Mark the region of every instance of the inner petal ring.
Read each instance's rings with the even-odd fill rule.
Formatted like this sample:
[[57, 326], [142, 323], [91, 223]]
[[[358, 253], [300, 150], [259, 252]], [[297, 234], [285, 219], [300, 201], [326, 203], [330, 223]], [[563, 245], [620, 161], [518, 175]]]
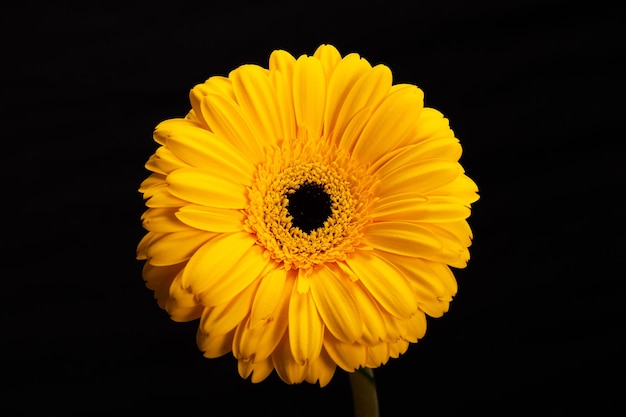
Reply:
[[363, 226], [369, 222], [368, 210], [373, 179], [365, 174], [365, 169], [354, 165], [348, 159], [330, 155], [324, 156], [314, 152], [297, 155], [283, 154], [282, 150], [278, 150], [258, 167], [254, 182], [249, 190], [249, 205], [246, 211], [245, 229], [256, 234], [257, 242], [265, 248], [270, 257], [288, 269], [310, 268], [321, 263], [341, 261], [361, 243]]

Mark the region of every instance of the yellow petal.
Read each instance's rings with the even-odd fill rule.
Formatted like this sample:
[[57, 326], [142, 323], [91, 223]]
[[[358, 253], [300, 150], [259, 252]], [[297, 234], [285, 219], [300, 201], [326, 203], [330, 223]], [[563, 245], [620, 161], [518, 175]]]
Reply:
[[407, 168], [431, 159], [453, 162], [457, 162], [461, 152], [461, 148], [457, 139], [453, 138], [446, 138], [426, 141], [415, 144], [402, 147], [392, 152], [387, 156], [381, 158], [372, 166], [379, 177], [384, 177], [393, 172], [398, 170]]
[[[384, 100], [389, 92], [392, 82], [392, 75], [390, 69], [383, 65], [378, 65], [365, 72], [351, 87], [342, 104], [338, 109], [333, 135], [335, 137], [341, 137], [342, 146], [348, 151], [352, 151], [360, 140], [358, 136], [348, 136], [344, 133], [344, 129], [357, 113], [366, 108], [368, 109], [368, 126], [372, 123], [393, 123], [393, 121], [380, 122], [380, 118], [382, 114], [376, 115], [381, 109], [376, 110], [379, 105], [385, 106], [389, 99]], [[361, 161], [371, 162], [373, 160], [361, 159]], [[362, 61], [355, 65], [363, 66]], [[384, 142], [390, 139], [385, 137]], [[358, 153], [356, 156], [361, 157]], [[365, 128], [371, 130], [371, 128]]]
[[[170, 285], [169, 292], [170, 296], [169, 298], [173, 306], [185, 308], [191, 307], [195, 307], [200, 306], [193, 293], [190, 292], [182, 286], [182, 270], [176, 276]], [[186, 321], [184, 320], [178, 320], [181, 321]]]
[[419, 311], [407, 321], [407, 333], [406, 340], [410, 342], [415, 343], [424, 336], [426, 331], [427, 326], [426, 315]]
[[258, 283], [253, 283], [230, 300], [212, 307], [206, 307], [202, 315], [200, 326], [203, 332], [211, 336], [225, 334], [235, 329], [236, 326], [246, 318], [250, 311], [250, 307], [258, 285]]
[[318, 311], [327, 329], [338, 339], [344, 342], [349, 343], [355, 342], [361, 335], [363, 325], [358, 307], [350, 293], [342, 281], [341, 277], [334, 273], [329, 267], [322, 265], [313, 273], [310, 282], [312, 296]]
[[245, 208], [247, 204], [246, 189], [244, 185], [225, 178], [212, 172], [193, 168], [183, 168], [175, 171], [168, 175], [167, 178], [169, 192], [176, 197], [194, 203], [211, 207], [231, 209], [241, 209]]
[[203, 83], [197, 85], [191, 89], [189, 96], [192, 107], [192, 111], [196, 118], [202, 122], [200, 123], [208, 128], [208, 125], [202, 113], [202, 102], [205, 97], [210, 94], [222, 95], [231, 99], [234, 100], [235, 98], [230, 79], [223, 76], [212, 76]]
[[288, 139], [296, 137], [296, 123], [293, 102], [293, 98], [291, 84], [291, 79], [288, 79], [286, 75], [281, 72], [275, 71], [270, 73], [270, 78], [274, 87], [278, 108], [280, 123], [280, 129], [277, 130], [278, 139]]
[[416, 207], [426, 202], [428, 198], [423, 195], [415, 193], [403, 193], [399, 194], [393, 194], [377, 200], [372, 203], [371, 214], [374, 221], [387, 220], [391, 220], [406, 213], [410, 213]]
[[148, 231], [165, 233], [185, 231], [190, 231], [191, 228], [176, 218], [176, 208], [148, 208], [141, 217], [143, 227]]
[[289, 305], [289, 340], [292, 354], [294, 358], [298, 363], [303, 364], [313, 361], [318, 357], [322, 348], [324, 329], [322, 322], [310, 292], [302, 294], [295, 290], [292, 294]]
[[355, 145], [354, 150], [354, 155], [359, 161], [372, 162], [396, 148], [406, 139], [407, 134], [414, 126], [423, 106], [423, 93], [418, 87], [406, 88], [389, 95], [374, 112]]
[[392, 171], [386, 176], [382, 178], [378, 184], [378, 196], [384, 197], [395, 194], [411, 192], [424, 194], [432, 190], [450, 183], [462, 173], [462, 167], [456, 162], [437, 159], [429, 159]]
[[288, 318], [289, 300], [292, 294], [293, 284], [292, 280], [286, 281], [279, 298], [276, 302], [273, 311], [260, 324], [258, 321], [252, 322], [252, 316], [249, 316], [246, 322], [242, 323], [237, 327], [233, 344], [233, 354], [239, 359], [252, 360], [256, 362], [269, 358], [283, 338], [286, 333], [288, 325]]
[[444, 118], [442, 113], [435, 109], [431, 108], [424, 108], [417, 121], [417, 126], [416, 135], [414, 139], [416, 142], [431, 139], [451, 137], [454, 137], [454, 133], [450, 128], [448, 119]]
[[230, 73], [229, 77], [232, 81], [235, 94], [238, 102], [246, 116], [250, 121], [250, 128], [256, 131], [256, 137], [263, 141], [265, 146], [270, 146], [275, 145], [282, 134], [282, 123], [280, 119], [280, 107], [277, 101], [277, 95], [273, 85], [269, 78], [267, 70], [257, 65], [250, 64], [241, 66]]
[[305, 129], [308, 133], [310, 138], [321, 138], [322, 124], [326, 99], [326, 84], [324, 70], [319, 60], [313, 57], [301, 56], [296, 62], [293, 78], [293, 88], [294, 106], [297, 126]]
[[[244, 232], [228, 234], [220, 234], [197, 250], [185, 269], [183, 276], [183, 285], [188, 288], [190, 287], [194, 293], [202, 295], [203, 303], [208, 306], [217, 305], [234, 297], [256, 279], [267, 262], [263, 260], [261, 248], [256, 243], [254, 237]], [[249, 272], [246, 268], [250, 268]]]
[[458, 268], [464, 268], [469, 260], [469, 252], [468, 248], [472, 242], [472, 233], [466, 220], [445, 223], [433, 223], [425, 226], [435, 234], [442, 243], [444, 250], [440, 257], [426, 258], [435, 261], [439, 261]]
[[327, 78], [330, 78], [336, 65], [341, 61], [341, 56], [339, 52], [335, 47], [331, 45], [323, 44], [318, 47], [315, 52], [313, 56], [321, 61], [324, 70]]
[[138, 190], [140, 193], [144, 194], [144, 198], [148, 198], [151, 194], [151, 190], [159, 187], [165, 184], [165, 179], [166, 175], [155, 173], [151, 173], [146, 179], [142, 181]]
[[443, 196], [453, 196], [464, 200], [468, 205], [475, 202], [479, 199], [478, 190], [476, 183], [465, 175], [460, 175], [453, 180], [453, 181], [431, 191], [430, 193]]
[[399, 270], [374, 251], [358, 251], [347, 257], [346, 263], [363, 284], [377, 302], [388, 312], [396, 317], [407, 318], [417, 309], [417, 302], [408, 281]]
[[234, 335], [234, 331], [222, 335], [210, 336], [204, 333], [199, 328], [196, 337], [198, 349], [203, 352], [203, 356], [210, 358], [216, 358], [224, 355], [231, 351], [232, 342]]
[[285, 269], [271, 269], [267, 274], [262, 277], [251, 308], [250, 326], [254, 327], [262, 322], [267, 320], [276, 309], [279, 302], [283, 297], [283, 292], [285, 287], [287, 275]]
[[363, 328], [361, 336], [363, 342], [369, 345], [374, 345], [386, 340], [387, 332], [384, 319], [377, 303], [370, 292], [364, 288], [362, 282], [357, 281], [347, 283], [347, 286], [359, 309], [362, 319]]
[[352, 372], [360, 367], [365, 365], [367, 358], [367, 351], [364, 345], [357, 343], [350, 344], [339, 341], [327, 332], [324, 341], [324, 347], [330, 357], [339, 367], [348, 372]]
[[234, 101], [219, 95], [210, 94], [203, 98], [202, 104], [202, 112], [211, 130], [217, 135], [231, 143], [242, 152], [255, 164], [263, 161], [262, 139], [256, 136], [254, 132], [249, 125], [250, 122], [242, 112], [241, 108]]
[[163, 122], [158, 129], [163, 129], [162, 133], [167, 139], [167, 145], [177, 157], [186, 162], [191, 166], [211, 171], [218, 175], [229, 178], [247, 185], [251, 182], [254, 169], [252, 161], [246, 158], [246, 154], [222, 138], [205, 129], [194, 126], [181, 126], [177, 124], [173, 127]]
[[241, 210], [209, 207], [194, 205], [188, 205], [180, 208], [176, 215], [177, 219], [186, 225], [194, 228], [213, 232], [226, 233], [241, 231], [243, 228], [244, 215]]
[[186, 231], [184, 232], [168, 233], [155, 235], [146, 248], [146, 255], [152, 265], [159, 266], [163, 266], [177, 264], [185, 261], [191, 258], [201, 246], [214, 237], [213, 233], [202, 231]]
[[155, 266], [146, 261], [142, 269], [142, 276], [148, 289], [155, 291], [164, 284], [168, 288], [167, 295], [169, 298], [169, 285], [185, 265], [184, 263], [164, 266]]
[[379, 343], [373, 346], [368, 346], [367, 351], [367, 361], [365, 365], [370, 368], [375, 368], [380, 366], [388, 362], [389, 358], [389, 344], [385, 342], [383, 343]]
[[[335, 143], [339, 143], [349, 122], [351, 121], [355, 114], [368, 105], [375, 105], [375, 103], [368, 103], [364, 100], [358, 101], [362, 98], [354, 90], [354, 84], [371, 68], [370, 64], [356, 53], [353, 53], [346, 56], [342, 61], [338, 63], [329, 79], [327, 101], [324, 118], [324, 128], [327, 134], [332, 137]], [[344, 106], [347, 96], [352, 92], [351, 98], [347, 105]], [[342, 114], [341, 123], [337, 120], [339, 114]]]
[[189, 203], [186, 201], [173, 196], [170, 192], [166, 183], [165, 183], [157, 189], [151, 190], [152, 194], [146, 202], [146, 206], [150, 208], [165, 208], [180, 207]]
[[156, 298], [158, 306], [165, 310], [170, 296], [170, 292], [169, 290], [171, 283], [177, 274], [184, 266], [184, 264], [171, 265], [165, 266], [156, 266], [152, 265], [147, 261], [144, 265], [142, 273], [147, 287], [148, 288], [154, 291], [154, 297]]
[[266, 379], [270, 375], [274, 368], [271, 358], [266, 359], [261, 361], [241, 360], [238, 361], [238, 370], [241, 377], [245, 379], [252, 375], [250, 379], [252, 383], [258, 383]]
[[286, 333], [281, 341], [272, 355], [272, 361], [278, 375], [283, 381], [289, 384], [295, 384], [303, 381], [307, 370], [307, 364], [302, 364], [295, 360], [291, 351], [288, 334]]
[[365, 242], [369, 245], [375, 248], [383, 251], [405, 256], [422, 257], [431, 254], [438, 254], [444, 252], [444, 247], [436, 235], [429, 229], [423, 226], [411, 223], [403, 222], [381, 222], [377, 223], [373, 223], [365, 227]]
[[388, 253], [384, 256], [399, 269], [400, 269], [408, 280], [419, 299], [435, 299], [443, 297], [450, 297], [456, 293], [456, 281], [446, 265], [441, 263], [418, 258], [396, 255]]
[[275, 71], [283, 73], [287, 78], [289, 82], [289, 85], [291, 85], [296, 59], [292, 55], [287, 52], [283, 50], [275, 50], [270, 54], [269, 63], [269, 69], [271, 73]]
[[305, 376], [306, 381], [313, 384], [317, 382], [319, 383], [320, 387], [326, 386], [332, 378], [336, 369], [336, 364], [323, 348], [318, 359], [308, 365]]
[[395, 201], [381, 206], [379, 202], [374, 204], [372, 211], [372, 215], [375, 220], [382, 221], [406, 221], [435, 223], [448, 222], [466, 219], [470, 214], [470, 209], [466, 206], [464, 201], [452, 196], [448, 197], [432, 196], [423, 201], [416, 198]]
[[148, 170], [161, 174], [166, 175], [175, 170], [180, 168], [189, 167], [189, 165], [185, 162], [173, 154], [170, 149], [164, 146], [160, 146], [148, 160], [145, 166]]
[[400, 339], [394, 343], [389, 344], [389, 353], [391, 358], [398, 358], [399, 356], [407, 351], [409, 344], [408, 340]]

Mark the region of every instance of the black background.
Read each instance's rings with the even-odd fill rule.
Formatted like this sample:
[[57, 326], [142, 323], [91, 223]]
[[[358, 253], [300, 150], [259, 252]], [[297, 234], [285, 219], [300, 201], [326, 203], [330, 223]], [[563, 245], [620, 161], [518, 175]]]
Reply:
[[460, 291], [444, 318], [430, 320], [426, 338], [376, 371], [382, 416], [536, 415], [617, 415], [624, 412], [624, 269], [624, 79], [619, 60], [624, 58], [624, 15], [600, 2], [534, 1], [391, 1], [375, 3], [310, 2], [178, 2], [23, 2], [0, 6], [3, 78], [2, 109], [2, 182], [3, 219], [1, 339], [3, 383], [0, 412], [3, 416], [100, 415], [129, 412], [145, 415], [200, 415], [349, 416], [353, 412], [347, 375], [339, 370], [328, 386], [283, 384], [274, 374], [259, 385], [239, 378], [234, 358], [204, 359], [195, 344], [196, 323], [174, 323], [160, 310], [141, 280], [141, 263], [135, 260], [135, 246], [144, 233], [138, 220], [145, 207], [136, 187], [148, 174], [143, 165], [156, 147], [150, 134], [160, 120], [183, 116], [189, 109], [188, 90], [212, 75], [224, 75], [245, 62], [266, 66], [270, 51], [281, 48], [295, 55], [312, 54], [320, 43], [332, 43], [344, 54], [356, 51], [371, 62], [388, 64], [397, 82], [417, 83], [426, 93], [426, 105], [443, 111], [464, 146], [463, 165], [481, 189], [470, 220], [475, 236], [469, 268], [456, 272]]

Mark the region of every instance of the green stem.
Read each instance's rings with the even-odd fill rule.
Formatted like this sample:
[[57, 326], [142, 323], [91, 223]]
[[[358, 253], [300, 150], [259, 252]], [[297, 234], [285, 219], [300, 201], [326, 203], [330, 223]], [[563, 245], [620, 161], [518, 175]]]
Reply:
[[376, 386], [372, 369], [368, 368], [360, 368], [360, 369], [349, 374], [350, 382], [353, 396], [354, 410], [354, 417], [379, 417], [378, 399], [377, 396]]

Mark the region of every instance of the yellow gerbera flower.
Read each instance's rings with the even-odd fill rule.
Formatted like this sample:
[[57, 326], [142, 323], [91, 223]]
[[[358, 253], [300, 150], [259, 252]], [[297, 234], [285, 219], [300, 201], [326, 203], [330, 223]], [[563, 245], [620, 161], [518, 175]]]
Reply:
[[200, 319], [196, 342], [206, 357], [218, 357], [232, 351], [241, 376], [258, 383], [274, 370], [285, 383], [317, 382], [324, 387], [331, 379], [337, 366], [349, 372], [362, 367], [377, 367], [402, 353], [425, 334], [427, 316], [438, 317], [447, 311], [458, 285], [449, 267], [465, 268], [473, 235], [467, 222], [471, 204], [478, 199], [476, 184], [466, 176], [459, 162], [462, 148], [441, 112], [423, 106], [423, 91], [411, 84], [393, 84], [389, 67], [371, 64], [354, 52], [343, 57], [332, 45], [321, 45], [312, 56], [294, 57], [281, 49], [271, 53], [268, 70], [256, 65], [242, 65], [227, 76], [214, 76], [190, 90], [191, 111], [183, 118], [167, 120], [156, 126], [153, 139], [161, 145], [145, 165], [152, 173], [140, 186], [148, 207], [141, 219], [148, 232], [138, 246], [138, 259], [145, 260], [143, 275], [148, 288], [153, 289], [159, 304], [176, 322]]

